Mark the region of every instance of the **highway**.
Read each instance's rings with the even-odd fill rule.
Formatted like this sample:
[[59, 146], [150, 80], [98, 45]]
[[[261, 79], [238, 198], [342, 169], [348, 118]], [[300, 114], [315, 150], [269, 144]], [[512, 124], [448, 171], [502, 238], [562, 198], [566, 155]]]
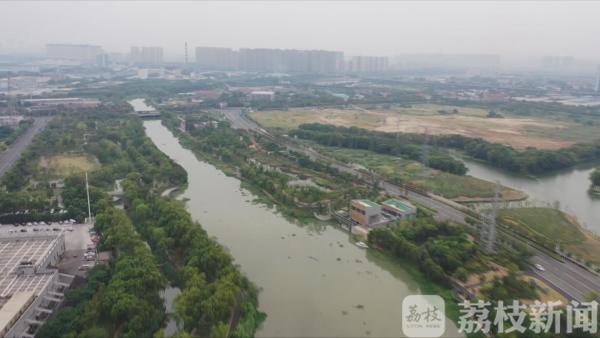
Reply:
[[574, 264], [570, 261], [560, 262], [546, 255], [536, 255], [531, 258], [531, 263], [536, 264], [540, 264], [545, 270], [544, 272], [537, 269], [531, 269], [532, 274], [552, 286], [558, 291], [569, 299], [574, 299], [578, 301], [584, 301], [588, 295], [592, 292], [600, 293], [599, 285], [600, 282], [598, 277], [592, 274], [587, 270]]
[[[546, 271], [540, 271], [534, 268], [530, 270], [532, 274], [549, 284], [570, 300], [584, 301], [587, 294], [594, 291], [600, 294], [600, 277], [568, 260], [560, 261], [534, 246], [529, 245], [528, 241], [520, 238], [515, 234], [499, 226], [497, 230], [508, 237], [526, 244], [535, 253], [529, 262], [533, 264], [540, 264]], [[231, 122], [233, 128], [247, 130], [270, 136], [290, 149], [297, 152], [303, 153], [313, 159], [318, 159], [327, 163], [341, 171], [362, 178], [364, 174], [346, 164], [324, 155], [309, 147], [299, 146], [289, 141], [274, 137], [252, 121], [245, 118], [239, 109], [228, 109], [224, 114]], [[391, 195], [403, 195], [417, 203], [436, 211], [436, 219], [453, 221], [471, 227], [465, 220], [471, 216], [449, 205], [417, 192], [407, 190], [392, 183], [380, 180], [378, 185]]]
[[6, 150], [0, 154], [0, 177], [3, 176], [18, 159], [23, 152], [29, 145], [35, 136], [46, 127], [51, 118], [52, 117], [36, 117], [32, 126], [20, 136]]

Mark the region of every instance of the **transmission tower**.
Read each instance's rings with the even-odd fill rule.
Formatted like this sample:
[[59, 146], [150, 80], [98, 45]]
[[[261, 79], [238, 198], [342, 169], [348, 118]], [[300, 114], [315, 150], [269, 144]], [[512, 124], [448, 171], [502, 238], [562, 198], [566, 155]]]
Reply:
[[429, 147], [428, 142], [429, 144], [429, 133], [427, 128], [425, 128], [424, 137], [422, 145], [421, 157], [421, 161], [424, 167], [427, 168], [428, 164]]
[[7, 78], [7, 92], [6, 96], [7, 102], [7, 115], [11, 115], [12, 111], [11, 106], [11, 95], [10, 90], [11, 86], [10, 81], [11, 83], [11, 79], [10, 74]]
[[500, 197], [501, 185], [499, 181], [496, 181], [494, 196], [492, 202], [492, 207], [491, 214], [487, 216], [482, 217], [483, 222], [481, 232], [482, 230], [482, 237], [485, 250], [488, 253], [494, 253], [496, 248], [497, 234], [496, 228], [497, 224], [497, 216], [500, 203]]

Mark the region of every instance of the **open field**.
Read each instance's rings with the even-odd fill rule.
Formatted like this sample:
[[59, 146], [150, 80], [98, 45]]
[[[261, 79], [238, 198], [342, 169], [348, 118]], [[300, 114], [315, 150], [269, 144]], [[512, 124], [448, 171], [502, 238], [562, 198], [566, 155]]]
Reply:
[[[373, 170], [387, 179], [418, 185], [438, 195], [461, 202], [473, 199], [477, 200], [493, 198], [495, 184], [491, 182], [469, 176], [459, 176], [431, 169], [424, 170], [420, 163], [393, 156], [374, 153], [370, 151], [362, 150], [321, 147], [323, 151], [346, 163], [354, 163]], [[526, 198], [526, 194], [503, 186], [502, 197], [507, 200], [517, 200]]]
[[564, 213], [558, 210], [550, 208], [513, 208], [500, 210], [499, 216], [504, 223], [511, 225], [518, 231], [530, 234], [536, 234], [556, 243], [562, 247], [566, 251], [584, 260], [600, 266], [600, 239], [587, 231], [581, 228], [577, 222]]
[[42, 157], [39, 162], [39, 167], [45, 172], [55, 177], [63, 177], [87, 171], [91, 171], [99, 167], [99, 165], [95, 159], [89, 156], [83, 155], [76, 155], [62, 154], [60, 155], [55, 155], [47, 157]]
[[259, 111], [250, 113], [250, 117], [266, 128], [292, 129], [304, 123], [321, 123], [347, 127], [351, 126], [386, 132], [405, 132], [439, 134], [459, 134], [471, 137], [479, 137], [492, 142], [510, 145], [518, 149], [533, 147], [544, 149], [557, 149], [567, 147], [577, 142], [589, 142], [599, 137], [592, 126], [586, 126], [572, 122], [560, 121], [534, 117], [524, 118], [504, 114], [505, 118], [487, 118], [488, 110], [479, 108], [423, 104], [409, 107], [392, 106], [388, 109], [367, 109], [356, 106], [349, 108], [293, 108], [288, 111]]

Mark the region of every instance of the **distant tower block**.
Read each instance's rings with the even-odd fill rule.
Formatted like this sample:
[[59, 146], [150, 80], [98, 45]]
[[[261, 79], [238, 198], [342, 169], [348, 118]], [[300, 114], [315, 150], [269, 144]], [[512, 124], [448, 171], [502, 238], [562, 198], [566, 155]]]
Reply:
[[186, 41], [185, 43], [185, 63], [187, 66], [188, 62], [188, 45]]
[[597, 74], [595, 87], [595, 91], [596, 93], [600, 92], [600, 65], [599, 65], [597, 70]]

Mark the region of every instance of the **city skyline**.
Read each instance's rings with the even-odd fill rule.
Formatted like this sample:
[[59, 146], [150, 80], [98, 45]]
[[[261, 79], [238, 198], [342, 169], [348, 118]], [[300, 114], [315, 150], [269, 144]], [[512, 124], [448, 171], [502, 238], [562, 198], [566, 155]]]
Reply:
[[[600, 3], [580, 2], [563, 3], [549, 2], [540, 4], [508, 2], [462, 3], [429, 2], [425, 5], [412, 2], [350, 2], [341, 7], [332, 2], [306, 3], [240, 2], [229, 1], [224, 3], [206, 2], [147, 3], [65, 2], [42, 3], [36, 2], [15, 3], [7, 2], [0, 4], [7, 18], [0, 23], [0, 28], [11, 33], [11, 39], [0, 39], [4, 53], [16, 50], [28, 53], [41, 53], [46, 43], [90, 44], [101, 45], [108, 51], [126, 53], [132, 45], [164, 46], [166, 60], [183, 61], [185, 41], [191, 46], [320, 50], [342, 50], [346, 55], [370, 55], [393, 56], [400, 54], [493, 54], [502, 56], [503, 60], [532, 58], [537, 59], [546, 55], [572, 56], [578, 59], [600, 60], [600, 49], [592, 43], [600, 26], [593, 14], [600, 10]], [[23, 25], [22, 17], [27, 17], [36, 24]], [[85, 26], [89, 29], [73, 30], [76, 25]]]

